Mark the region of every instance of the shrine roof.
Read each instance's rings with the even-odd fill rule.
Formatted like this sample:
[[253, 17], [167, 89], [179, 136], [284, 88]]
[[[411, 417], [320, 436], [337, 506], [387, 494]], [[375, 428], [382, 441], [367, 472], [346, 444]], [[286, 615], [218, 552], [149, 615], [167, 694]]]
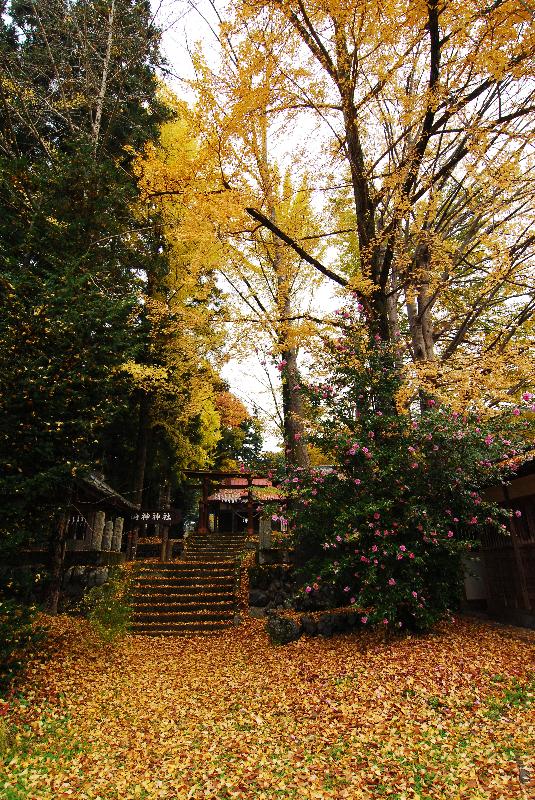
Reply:
[[[234, 488], [222, 487], [208, 497], [208, 502], [241, 503], [246, 503], [248, 498], [247, 487], [241, 488]], [[281, 500], [284, 496], [280, 490], [272, 486], [258, 486], [254, 485], [252, 492], [253, 500], [257, 502], [268, 502]]]

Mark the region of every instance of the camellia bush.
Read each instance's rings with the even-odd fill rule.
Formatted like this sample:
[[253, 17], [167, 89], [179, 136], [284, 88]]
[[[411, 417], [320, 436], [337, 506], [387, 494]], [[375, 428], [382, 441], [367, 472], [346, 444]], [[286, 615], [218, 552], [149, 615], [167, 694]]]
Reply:
[[[521, 406], [483, 421], [474, 413], [455, 414], [429, 397], [420, 397], [414, 408], [400, 410], [395, 402], [402, 383], [395, 351], [376, 337], [371, 341], [362, 338], [350, 314], [344, 335], [332, 347], [330, 381], [300, 389], [307, 397], [318, 425], [310, 437], [332, 461], [332, 469], [296, 469], [284, 478], [287, 487], [289, 527], [302, 581], [301, 599], [296, 602], [303, 608], [352, 605], [358, 610], [362, 624], [425, 630], [441, 619], [450, 616], [458, 605], [463, 576], [462, 556], [477, 543], [485, 527], [506, 531], [509, 512], [484, 499], [483, 489], [511, 471], [511, 458], [520, 457], [526, 438], [526, 417]], [[523, 402], [531, 406], [532, 395], [524, 393]]]

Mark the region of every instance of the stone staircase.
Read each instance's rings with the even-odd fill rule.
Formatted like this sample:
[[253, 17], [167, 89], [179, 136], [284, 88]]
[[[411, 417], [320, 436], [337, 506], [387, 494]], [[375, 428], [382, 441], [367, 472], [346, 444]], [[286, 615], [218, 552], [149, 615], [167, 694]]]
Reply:
[[185, 550], [179, 562], [143, 562], [137, 572], [133, 596], [133, 620], [132, 633], [141, 635], [172, 636], [216, 632], [232, 625], [237, 611], [236, 586], [236, 573], [237, 559], [244, 547], [245, 538], [237, 534], [215, 534], [201, 535], [195, 534], [187, 540]]

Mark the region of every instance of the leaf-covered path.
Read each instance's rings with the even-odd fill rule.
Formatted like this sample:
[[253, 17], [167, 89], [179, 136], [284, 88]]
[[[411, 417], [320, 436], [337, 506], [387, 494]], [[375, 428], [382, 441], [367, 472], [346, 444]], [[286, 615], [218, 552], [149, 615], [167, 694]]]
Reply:
[[533, 704], [535, 640], [533, 633], [465, 621], [446, 626], [436, 635], [386, 643], [367, 637], [340, 636], [329, 640], [304, 639], [282, 648], [269, 645], [261, 623], [254, 621], [212, 638], [154, 639], [132, 637], [115, 647], [90, 643], [85, 623], [61, 617], [51, 622], [52, 636], [46, 657], [32, 663], [18, 700], [12, 700], [8, 718], [20, 727], [0, 780], [0, 797], [9, 800], [80, 798], [113, 800], [171, 798], [349, 798], [488, 799], [534, 797], [533, 756], [535, 749]]

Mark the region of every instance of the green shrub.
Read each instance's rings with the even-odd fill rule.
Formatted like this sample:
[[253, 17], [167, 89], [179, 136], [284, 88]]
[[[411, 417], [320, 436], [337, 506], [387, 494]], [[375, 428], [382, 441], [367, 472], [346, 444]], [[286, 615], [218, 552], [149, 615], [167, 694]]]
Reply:
[[83, 607], [92, 626], [103, 640], [111, 642], [129, 632], [132, 612], [130, 597], [130, 582], [121, 569], [115, 569], [110, 572], [109, 580], [101, 586], [95, 587], [88, 591], [84, 597]]
[[23, 605], [15, 600], [6, 598], [0, 595], [0, 689], [7, 687], [15, 675], [24, 665], [30, 648], [42, 639], [43, 633], [35, 624], [35, 607]]

